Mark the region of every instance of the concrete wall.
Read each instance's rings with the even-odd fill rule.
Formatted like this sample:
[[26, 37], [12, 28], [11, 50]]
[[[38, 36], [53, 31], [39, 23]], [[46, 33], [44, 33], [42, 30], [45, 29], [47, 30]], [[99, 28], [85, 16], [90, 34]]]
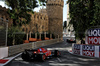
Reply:
[[50, 39], [52, 40], [48, 40], [35, 42], [24, 44], [19, 45], [9, 46], [8, 51], [8, 56], [10, 56], [21, 52], [25, 50], [26, 49], [33, 49], [44, 46], [54, 44], [62, 41], [60, 40], [62, 39]]
[[8, 47], [0, 47], [0, 59], [5, 58], [3, 57], [8, 57]]
[[28, 43], [30, 44], [24, 44], [11, 46], [8, 48], [8, 56], [10, 56], [21, 52], [25, 50], [26, 49], [31, 49], [32, 47], [32, 43]]

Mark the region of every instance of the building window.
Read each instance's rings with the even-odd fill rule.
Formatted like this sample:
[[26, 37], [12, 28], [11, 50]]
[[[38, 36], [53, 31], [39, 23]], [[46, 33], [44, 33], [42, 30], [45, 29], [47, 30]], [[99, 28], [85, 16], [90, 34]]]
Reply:
[[35, 14], [34, 17], [35, 18], [36, 18]]
[[38, 29], [38, 25], [36, 23], [36, 31]]
[[42, 29], [44, 29], [44, 26], [42, 26]]
[[39, 16], [36, 17], [39, 19]]
[[1, 18], [2, 22], [3, 20], [3, 15]]
[[42, 20], [42, 17], [41, 18]]
[[8, 20], [8, 18], [5, 19]]
[[28, 32], [28, 28], [26, 28], [26, 32]]
[[25, 31], [23, 27], [22, 31]]

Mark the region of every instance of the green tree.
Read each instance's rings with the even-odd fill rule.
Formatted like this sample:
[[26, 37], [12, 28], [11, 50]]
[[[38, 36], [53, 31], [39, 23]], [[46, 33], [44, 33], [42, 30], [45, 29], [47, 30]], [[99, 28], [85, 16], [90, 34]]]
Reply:
[[[34, 14], [33, 10], [34, 8], [39, 6], [40, 3], [40, 5], [45, 5], [45, 0], [4, 0], [6, 1], [2, 0], [3, 1], [5, 2], [8, 7], [10, 7], [10, 11], [9, 9], [8, 13], [13, 20], [13, 26], [8, 29], [8, 45], [12, 45], [12, 43], [15, 44], [13, 43], [18, 44], [23, 43], [23, 40], [25, 39], [23, 39], [25, 35], [23, 34], [19, 35], [21, 34], [16, 35], [17, 32], [23, 32], [21, 31], [19, 26], [23, 25], [21, 24], [26, 24], [30, 22], [31, 20], [31, 18], [30, 11], [32, 15], [32, 12]], [[38, 5], [38, 1], [39, 3]]]
[[[7, 6], [11, 8], [12, 9], [8, 11], [10, 12], [8, 12], [10, 16], [13, 20], [14, 25], [18, 24], [21, 25], [23, 23], [29, 23], [31, 19], [30, 20], [31, 15], [28, 13], [30, 12], [34, 13], [33, 10], [36, 6], [37, 8], [39, 4], [37, 4], [38, 2], [42, 5], [43, 4], [44, 5], [45, 4], [45, 0], [5, 0], [5, 2]], [[4, 0], [3, 0], [3, 1], [4, 1]]]
[[70, 20], [71, 18], [70, 23], [73, 24], [74, 29], [76, 33], [76, 37], [80, 38], [81, 40], [84, 36], [85, 38], [85, 31], [93, 26], [95, 26], [100, 25], [100, 1], [98, 0], [68, 0], [69, 6], [70, 18]]

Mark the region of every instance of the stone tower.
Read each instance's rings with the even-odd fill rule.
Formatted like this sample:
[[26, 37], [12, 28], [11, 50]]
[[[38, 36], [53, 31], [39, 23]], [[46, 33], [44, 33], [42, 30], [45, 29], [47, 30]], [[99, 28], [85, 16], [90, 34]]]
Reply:
[[53, 34], [57, 37], [59, 34], [60, 39], [62, 37], [63, 27], [63, 9], [64, 1], [62, 0], [47, 0], [46, 9], [47, 7], [47, 12], [49, 20], [49, 32]]

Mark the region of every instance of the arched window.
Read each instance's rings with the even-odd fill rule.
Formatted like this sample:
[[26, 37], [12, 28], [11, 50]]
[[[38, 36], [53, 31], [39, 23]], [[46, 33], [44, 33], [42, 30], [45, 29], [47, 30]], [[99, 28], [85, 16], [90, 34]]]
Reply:
[[1, 20], [3, 21], [4, 20], [2, 15]]
[[41, 18], [42, 20], [42, 17]]
[[8, 18], [6, 18], [7, 23], [8, 22]]
[[26, 32], [28, 32], [28, 28], [26, 28]]
[[44, 26], [42, 26], [42, 29], [44, 29]]
[[38, 29], [38, 24], [36, 24], [36, 29]]
[[34, 14], [34, 19], [36, 17]]
[[39, 16], [36, 17], [39, 19]]
[[23, 27], [22, 31], [25, 31]]

